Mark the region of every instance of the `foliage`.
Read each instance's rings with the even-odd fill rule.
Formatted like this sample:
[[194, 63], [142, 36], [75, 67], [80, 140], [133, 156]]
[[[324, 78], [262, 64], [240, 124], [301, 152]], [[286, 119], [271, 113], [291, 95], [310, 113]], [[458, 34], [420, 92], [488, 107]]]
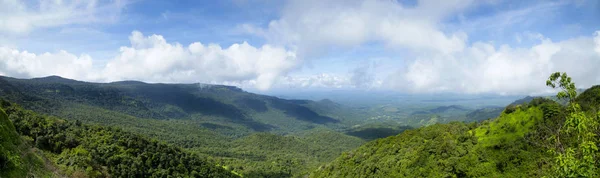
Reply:
[[21, 140], [20, 140], [18, 135], [15, 130], [13, 125], [8, 118], [4, 111], [0, 109], [0, 166], [0, 170], [3, 170], [1, 175], [5, 176], [10, 175], [12, 171], [5, 171], [8, 170], [17, 170], [22, 169], [22, 163], [21, 158], [17, 149], [17, 146], [21, 144]]
[[85, 125], [78, 122], [70, 122], [60, 119], [42, 116], [23, 109], [7, 102], [2, 102], [2, 107], [6, 109], [8, 116], [15, 126], [17, 132], [23, 136], [32, 138], [36, 148], [43, 150], [57, 158], [53, 160], [68, 176], [82, 175], [93, 177], [104, 177], [108, 176], [121, 177], [165, 177], [169, 175], [177, 177], [236, 177], [231, 172], [219, 167], [200, 157], [172, 146], [118, 129], [107, 127]]
[[307, 175], [310, 171], [315, 169], [319, 165], [332, 160], [338, 155], [344, 151], [360, 146], [364, 141], [361, 139], [343, 134], [326, 128], [321, 127], [296, 135], [287, 135], [285, 136], [267, 133], [256, 133], [233, 141], [230, 149], [224, 149], [212, 154], [218, 154], [222, 157], [218, 159], [221, 165], [228, 165], [230, 169], [240, 173], [246, 177], [297, 177]]
[[[399, 135], [373, 141], [366, 144], [357, 149], [343, 154], [333, 162], [318, 169], [310, 176], [317, 177], [454, 177], [517, 177], [525, 175], [534, 176], [544, 175], [545, 168], [537, 168], [537, 164], [542, 164], [546, 160], [542, 159], [546, 151], [527, 145], [523, 138], [529, 129], [542, 115], [540, 109], [533, 106], [524, 111], [519, 110], [513, 113], [504, 115], [492, 122], [485, 122], [478, 126], [473, 124], [466, 124], [458, 122], [454, 122], [447, 124], [438, 124], [418, 129], [406, 131]], [[520, 123], [519, 118], [531, 118], [530, 121]]]
[[37, 150], [28, 148], [30, 147], [29, 140], [21, 138], [16, 131], [14, 126], [4, 111], [0, 107], [0, 177], [56, 177], [60, 176], [51, 172], [51, 165], [45, 162], [42, 154]]
[[[568, 112], [563, 127], [559, 129], [559, 133], [554, 138], [558, 146], [549, 150], [555, 154], [556, 168], [557, 176], [562, 177], [599, 177], [598, 163], [597, 159], [599, 154], [597, 144], [600, 143], [595, 132], [598, 130], [599, 124], [597, 120], [600, 114], [592, 113], [596, 116], [589, 116], [584, 112], [576, 101], [577, 91], [574, 84], [566, 73], [562, 73], [556, 72], [551, 75], [547, 82], [547, 86], [561, 89], [556, 96], [560, 99], [564, 99], [568, 100]], [[580, 99], [585, 101], [589, 99]], [[569, 139], [564, 141], [565, 137]]]

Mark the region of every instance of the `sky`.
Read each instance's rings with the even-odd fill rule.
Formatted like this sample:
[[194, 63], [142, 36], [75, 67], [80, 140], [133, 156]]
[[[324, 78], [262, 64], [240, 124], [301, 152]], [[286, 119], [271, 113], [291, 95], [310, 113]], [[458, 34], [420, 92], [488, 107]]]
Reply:
[[545, 86], [545, 81], [552, 72], [568, 72], [580, 89], [600, 83], [600, 1], [592, 0], [519, 1], [501, 0], [277, 0], [168, 1], [148, 0], [48, 0], [34, 1], [0, 0], [0, 75], [21, 78], [32, 78], [52, 75], [92, 82], [108, 82], [126, 80], [136, 80], [154, 83], [201, 83], [234, 85], [252, 91], [301, 91], [323, 89], [340, 89], [368, 91], [387, 90], [409, 93], [516, 94], [546, 93], [552, 90]]

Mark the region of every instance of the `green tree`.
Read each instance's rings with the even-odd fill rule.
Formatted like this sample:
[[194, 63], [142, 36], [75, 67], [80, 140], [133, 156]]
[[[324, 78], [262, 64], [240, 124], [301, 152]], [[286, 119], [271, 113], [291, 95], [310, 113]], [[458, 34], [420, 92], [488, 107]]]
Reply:
[[[559, 134], [554, 137], [556, 143], [556, 148], [549, 150], [556, 155], [555, 159], [557, 175], [559, 177], [599, 177], [596, 158], [598, 153], [598, 149], [597, 145], [598, 141], [597, 136], [594, 132], [598, 127], [598, 123], [595, 118], [587, 115], [575, 101], [577, 94], [575, 86], [570, 77], [565, 73], [556, 72], [551, 75], [547, 81], [546, 85], [553, 88], [559, 88], [560, 90], [556, 96], [560, 99], [566, 99], [568, 102], [568, 113], [565, 121], [560, 130]], [[561, 136], [563, 140], [566, 136], [567, 138], [565, 141], [561, 140]]]

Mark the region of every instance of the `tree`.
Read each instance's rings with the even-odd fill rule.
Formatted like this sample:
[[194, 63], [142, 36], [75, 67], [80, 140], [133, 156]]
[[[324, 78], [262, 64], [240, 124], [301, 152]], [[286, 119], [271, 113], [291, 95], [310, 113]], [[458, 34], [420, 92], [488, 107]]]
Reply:
[[[599, 177], [596, 158], [598, 153], [598, 149], [597, 145], [598, 141], [597, 136], [593, 131], [598, 128], [598, 123], [594, 118], [587, 115], [575, 101], [577, 94], [575, 86], [570, 77], [565, 73], [556, 72], [551, 75], [546, 83], [547, 86], [562, 89], [557, 94], [558, 99], [568, 99], [568, 114], [564, 123], [558, 135], [554, 137], [557, 147], [550, 150], [556, 155], [555, 159], [557, 175], [559, 177]], [[567, 137], [564, 143], [561, 139], [561, 136]]]

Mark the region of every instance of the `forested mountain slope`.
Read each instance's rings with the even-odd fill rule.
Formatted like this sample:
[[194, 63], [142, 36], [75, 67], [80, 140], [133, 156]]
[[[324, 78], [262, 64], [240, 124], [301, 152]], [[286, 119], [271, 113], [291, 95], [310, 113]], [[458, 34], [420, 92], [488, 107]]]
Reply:
[[[177, 177], [237, 177], [235, 174], [197, 155], [189, 153], [178, 148], [141, 136], [120, 130], [108, 127], [83, 125], [79, 122], [71, 122], [55, 118], [44, 116], [22, 109], [18, 106], [2, 100], [0, 108], [7, 111], [0, 112], [2, 147], [0, 147], [2, 154], [0, 158], [2, 168], [0, 175], [10, 177], [48, 176], [53, 177], [51, 172], [42, 169], [46, 165], [55, 165], [54, 171], [70, 177], [165, 177], [169, 175]], [[22, 153], [26, 150], [40, 150], [38, 154]], [[46, 175], [37, 175], [41, 172]], [[19, 138], [24, 137], [24, 142]]]
[[[334, 118], [314, 111], [310, 106], [325, 106], [330, 103], [318, 103], [306, 100], [287, 100], [245, 92], [238, 88], [229, 86], [200, 84], [153, 84], [131, 81], [108, 83], [95, 83], [83, 82], [52, 76], [43, 78], [29, 79], [17, 79], [6, 77], [0, 77], [0, 94], [11, 101], [18, 103], [29, 109], [44, 113], [63, 116], [60, 111], [66, 110], [75, 105], [91, 106], [121, 113], [141, 118], [162, 119], [190, 119], [206, 117], [210, 117], [213, 122], [222, 123], [237, 123], [248, 131], [289, 130], [297, 129], [292, 127], [314, 127], [314, 124], [334, 124], [348, 118]], [[296, 123], [293, 125], [281, 124], [276, 120], [283, 120]], [[337, 108], [333, 106], [328, 108]]]
[[51, 176], [58, 177], [59, 175], [51, 171], [52, 167], [47, 164], [40, 151], [36, 149], [32, 149], [27, 140], [22, 139], [15, 129], [15, 128], [4, 111], [0, 107], [0, 177], [47, 177]]
[[553, 100], [544, 98], [527, 98], [526, 102], [507, 106], [499, 117], [489, 121], [468, 124], [457, 122], [446, 124], [438, 124], [404, 132], [398, 135], [369, 142], [357, 149], [344, 153], [334, 161], [318, 168], [310, 177], [545, 177], [600, 177], [600, 153], [598, 149], [600, 129], [600, 101], [600, 86], [595, 86], [578, 95], [574, 85], [566, 74], [554, 73], [547, 82], [547, 86], [561, 88], [556, 98], [565, 100], [567, 104], [561, 104]]
[[[345, 129], [360, 122], [365, 114], [351, 110], [331, 101], [287, 100], [274, 97], [249, 93], [235, 87], [216, 85], [194, 84], [153, 84], [131, 81], [108, 83], [89, 83], [52, 76], [34, 79], [18, 79], [0, 76], [0, 97], [19, 104], [25, 108], [40, 113], [59, 117], [71, 122], [79, 122], [86, 124], [109, 126], [133, 133], [149, 137], [175, 145], [210, 158], [215, 162], [249, 177], [284, 177], [304, 175], [321, 164], [332, 160], [342, 152], [357, 147], [366, 141], [359, 138], [344, 134]], [[289, 140], [288, 145], [291, 149], [278, 148], [266, 150], [254, 150], [256, 143], [252, 140], [261, 140], [261, 144], [277, 144], [281, 141]], [[268, 132], [271, 134], [256, 134], [260, 132]], [[338, 142], [326, 142], [333, 140]]]

